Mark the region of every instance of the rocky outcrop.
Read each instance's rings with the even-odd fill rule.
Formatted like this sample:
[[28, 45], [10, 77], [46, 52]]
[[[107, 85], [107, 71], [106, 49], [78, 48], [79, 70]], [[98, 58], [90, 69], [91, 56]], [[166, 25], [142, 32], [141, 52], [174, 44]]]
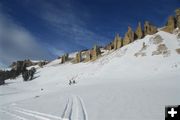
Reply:
[[109, 44], [105, 46], [105, 49], [108, 50], [112, 50], [114, 47], [113, 43], [110, 42]]
[[138, 24], [138, 26], [135, 32], [136, 39], [140, 39], [143, 38], [143, 32], [140, 21]]
[[115, 50], [123, 46], [122, 40], [120, 36], [118, 35], [120, 34], [116, 34], [116, 35], [113, 42], [113, 46]]
[[164, 27], [166, 28], [161, 29], [166, 32], [172, 33], [175, 28], [175, 20], [174, 16], [169, 16], [167, 23], [168, 24]]
[[150, 42], [151, 42], [156, 45], [157, 45], [163, 42], [163, 38], [158, 34], [156, 35], [151, 38], [150, 37]]
[[177, 26], [180, 30], [180, 8], [179, 8], [175, 10], [176, 16], [175, 15], [176, 23], [176, 28]]
[[123, 41], [123, 45], [126, 45], [134, 41], [134, 32], [133, 32], [131, 27], [128, 27], [128, 31], [126, 33]]
[[157, 28], [158, 27], [154, 26], [147, 21], [146, 21], [144, 25], [144, 35], [151, 35], [156, 33], [157, 32]]
[[86, 62], [90, 61], [92, 57], [91, 54], [90, 50], [89, 50], [85, 52], [85, 62]]
[[81, 52], [78, 52], [76, 55], [75, 62], [78, 63], [82, 61], [82, 57]]
[[178, 9], [176, 9], [175, 12], [175, 17], [173, 16], [169, 16], [168, 20], [166, 25], [162, 30], [166, 32], [172, 33], [176, 27], [180, 28], [180, 8]]
[[61, 63], [66, 63], [64, 62], [68, 61], [68, 59], [69, 55], [67, 53], [65, 54], [61, 57]]
[[92, 60], [96, 60], [99, 56], [100, 54], [101, 56], [101, 52], [100, 49], [96, 44], [93, 49], [92, 51], [91, 49], [91, 52]]
[[157, 50], [152, 52], [152, 56], [155, 55], [164, 55], [162, 56], [166, 57], [170, 54], [170, 50], [168, 50], [167, 46], [164, 44], [160, 44], [157, 46]]
[[29, 60], [24, 60], [22, 61], [18, 61], [14, 62], [9, 66], [13, 69], [16, 70], [20, 70], [21, 68], [19, 67], [23, 67], [25, 65], [27, 67], [38, 65], [41, 67], [47, 64], [49, 62], [47, 61], [36, 61], [36, 62]]
[[20, 73], [26, 70], [26, 67], [33, 65], [32, 64], [29, 60], [25, 60], [23, 61], [18, 61], [14, 63], [13, 62], [14, 66], [11, 68], [14, 70]]
[[41, 61], [36, 64], [39, 65], [41, 67], [42, 67], [50, 62], [46, 61]]
[[146, 52], [144, 52], [147, 48], [147, 44], [146, 46], [145, 42], [143, 42], [141, 50], [138, 50], [140, 51], [134, 54], [136, 57], [140, 56], [144, 57], [142, 56], [146, 56]]

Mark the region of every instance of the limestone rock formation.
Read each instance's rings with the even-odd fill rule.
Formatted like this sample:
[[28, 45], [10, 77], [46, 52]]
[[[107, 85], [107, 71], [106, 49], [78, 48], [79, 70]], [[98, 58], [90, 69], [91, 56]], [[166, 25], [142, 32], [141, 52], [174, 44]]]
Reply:
[[137, 40], [138, 39], [144, 38], [143, 37], [143, 31], [141, 25], [141, 23], [139, 21], [138, 26], [135, 32]]
[[144, 35], [151, 35], [156, 33], [157, 32], [157, 28], [158, 27], [154, 26], [147, 21], [146, 21], [144, 25]]
[[65, 54], [61, 57], [61, 63], [65, 63], [68, 59], [68, 55], [69, 56], [67, 53]]
[[128, 27], [128, 29], [127, 33], [126, 33], [123, 41], [123, 45], [126, 45], [134, 41], [134, 32], [133, 32], [131, 27]]
[[50, 62], [46, 61], [41, 61], [36, 64], [39, 65], [41, 67], [42, 67]]
[[116, 35], [113, 42], [114, 46], [113, 44], [115, 50], [121, 47], [122, 47], [122, 40], [120, 36], [118, 35], [120, 34], [116, 34]]
[[163, 27], [163, 31], [167, 32], [172, 33], [175, 28], [175, 18], [173, 16], [169, 16], [167, 24], [165, 27], [164, 29]]
[[176, 16], [175, 15], [176, 21], [176, 25], [180, 30], [180, 8], [179, 8], [175, 10]]
[[112, 50], [114, 47], [113, 43], [111, 41], [109, 44], [105, 46], [105, 49], [108, 50]]
[[130, 42], [130, 40], [128, 36], [126, 34], [123, 40], [123, 46], [129, 44]]
[[92, 60], [96, 60], [101, 53], [100, 49], [96, 44], [91, 52], [92, 58]]
[[81, 52], [79, 52], [76, 54], [76, 58], [74, 59], [76, 59], [76, 63], [78, 63], [82, 61], [82, 57]]
[[86, 50], [85, 57], [85, 62], [86, 62], [90, 61], [92, 57], [91, 54], [90, 50], [88, 50], [87, 52]]

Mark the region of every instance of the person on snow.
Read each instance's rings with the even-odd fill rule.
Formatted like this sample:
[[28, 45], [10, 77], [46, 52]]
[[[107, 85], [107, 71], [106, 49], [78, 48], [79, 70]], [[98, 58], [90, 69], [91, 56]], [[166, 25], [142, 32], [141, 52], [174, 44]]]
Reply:
[[72, 83], [71, 79], [70, 81], [69, 79], [69, 85], [73, 84]]
[[77, 83], [75, 82], [77, 81], [73, 80], [73, 84]]

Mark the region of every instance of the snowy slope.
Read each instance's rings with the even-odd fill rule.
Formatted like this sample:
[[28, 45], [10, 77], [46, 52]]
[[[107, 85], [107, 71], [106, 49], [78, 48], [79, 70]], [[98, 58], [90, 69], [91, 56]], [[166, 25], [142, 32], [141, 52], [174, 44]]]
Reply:
[[[180, 104], [180, 79], [180, 56], [176, 51], [176, 49], [180, 48], [180, 39], [177, 39], [177, 34], [171, 34], [161, 31], [154, 35], [149, 35], [142, 39], [134, 42], [115, 51], [105, 51], [101, 58], [93, 62], [73, 64], [68, 62], [64, 64], [59, 64], [60, 60], [56, 59], [42, 68], [38, 68], [34, 81], [23, 82], [21, 75], [15, 80], [8, 80], [6, 85], [0, 87], [0, 119], [5, 120], [61, 120], [59, 119], [68, 120], [120, 120], [118, 119], [125, 120], [129, 119], [136, 120], [164, 120], [164, 109], [165, 105]], [[157, 55], [153, 55], [153, 53], [157, 53], [157, 49], [160, 44], [164, 44], [161, 53]], [[73, 85], [68, 85], [69, 80], [76, 80], [77, 84]]]

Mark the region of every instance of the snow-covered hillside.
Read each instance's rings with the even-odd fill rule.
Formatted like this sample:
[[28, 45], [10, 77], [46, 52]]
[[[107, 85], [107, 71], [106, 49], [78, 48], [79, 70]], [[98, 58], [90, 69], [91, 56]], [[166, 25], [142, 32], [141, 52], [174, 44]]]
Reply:
[[[3, 120], [79, 120], [138, 120], [164, 120], [164, 111], [165, 105], [169, 105], [180, 104], [180, 59], [180, 55], [177, 51], [180, 47], [180, 40], [176, 34], [172, 34], [160, 31], [154, 35], [149, 35], [142, 39], [136, 41], [115, 51], [105, 51], [99, 59], [92, 62], [73, 64], [69, 62], [60, 65], [60, 60], [55, 60], [48, 64], [42, 68], [38, 68], [37, 72], [35, 75], [36, 79], [24, 83], [20, 75], [16, 80], [8, 80], [6, 85], [0, 87], [0, 119]], [[75, 80], [77, 84], [69, 85], [69, 80]]]

